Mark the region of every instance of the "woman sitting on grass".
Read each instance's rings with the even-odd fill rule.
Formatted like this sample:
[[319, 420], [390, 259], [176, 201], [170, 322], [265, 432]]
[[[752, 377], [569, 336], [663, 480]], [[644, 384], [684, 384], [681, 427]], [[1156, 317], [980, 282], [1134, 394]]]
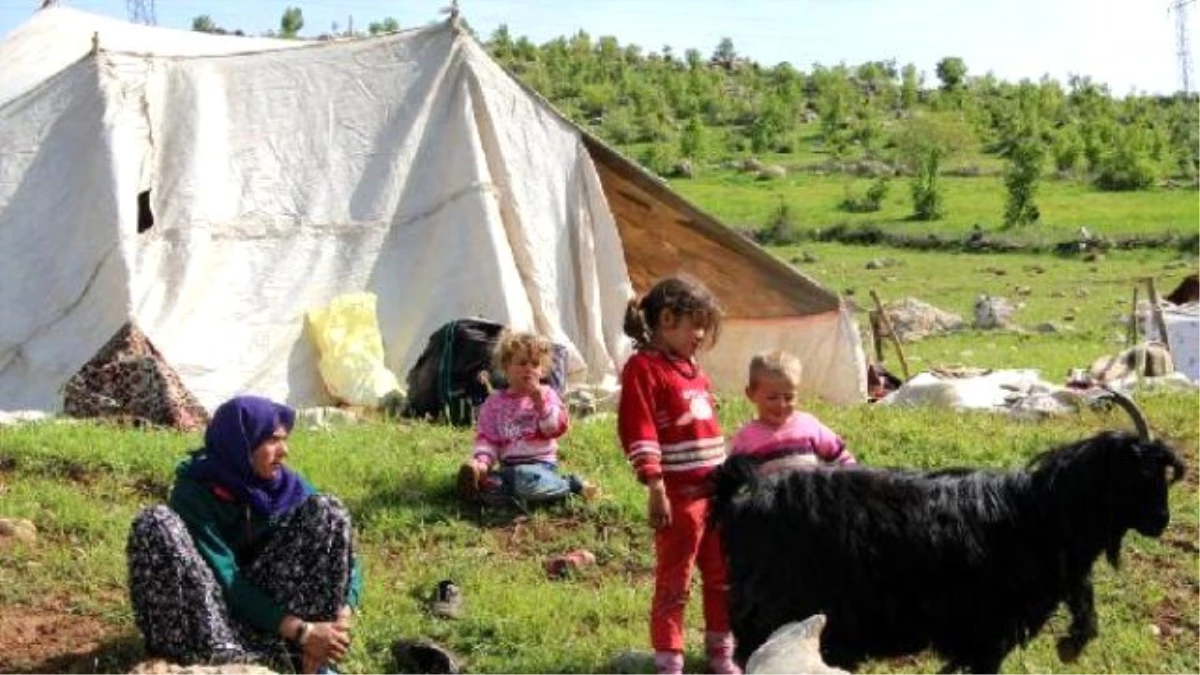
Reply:
[[574, 475], [561, 475], [558, 470], [558, 439], [567, 431], [569, 424], [567, 409], [554, 389], [540, 382], [550, 365], [552, 346], [548, 339], [531, 333], [514, 333], [506, 331], [500, 335], [494, 357], [495, 364], [505, 377], [508, 388], [493, 392], [480, 409], [477, 432], [472, 458], [460, 467], [457, 481], [459, 494], [463, 499], [499, 503], [514, 500], [519, 504], [561, 500], [571, 494], [579, 494], [588, 500], [596, 498], [598, 489]]
[[178, 466], [168, 506], [147, 507], [134, 519], [127, 546], [130, 591], [136, 622], [144, 636], [148, 653], [183, 663], [255, 661], [265, 660], [311, 673], [326, 670], [349, 649], [352, 608], [357, 607], [362, 579], [351, 549], [351, 517], [336, 497], [319, 495], [309, 483], [283, 465], [288, 453], [286, 439], [296, 421], [293, 409], [261, 397], [239, 396], [219, 406], [205, 432], [205, 445]]

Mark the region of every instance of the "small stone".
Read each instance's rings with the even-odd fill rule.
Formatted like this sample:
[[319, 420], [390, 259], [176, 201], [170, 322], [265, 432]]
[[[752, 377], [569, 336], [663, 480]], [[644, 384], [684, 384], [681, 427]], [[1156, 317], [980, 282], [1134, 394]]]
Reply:
[[35, 526], [31, 521], [24, 519], [4, 518], [0, 518], [0, 545], [4, 545], [12, 542], [19, 542], [25, 544], [33, 544], [37, 539], [37, 530]]
[[785, 178], [788, 173], [784, 167], [777, 165], [769, 165], [760, 170], [757, 175], [759, 180], [766, 180]]
[[865, 268], [871, 270], [882, 269], [886, 266], [882, 259], [872, 259], [866, 263]]
[[611, 672], [624, 674], [645, 673], [653, 672], [655, 668], [653, 652], [641, 650], [626, 650], [615, 655], [610, 662]]
[[1058, 325], [1052, 322], [1044, 322], [1037, 325], [1035, 329], [1038, 333], [1056, 333], [1061, 331]]
[[1161, 628], [1155, 624], [1150, 624], [1149, 629], [1150, 633], [1156, 638], [1161, 636], [1162, 632]]
[[155, 659], [137, 664], [129, 671], [131, 675], [212, 675], [224, 673], [239, 675], [268, 675], [276, 672], [260, 665], [248, 664], [198, 665], [183, 666], [160, 659]]

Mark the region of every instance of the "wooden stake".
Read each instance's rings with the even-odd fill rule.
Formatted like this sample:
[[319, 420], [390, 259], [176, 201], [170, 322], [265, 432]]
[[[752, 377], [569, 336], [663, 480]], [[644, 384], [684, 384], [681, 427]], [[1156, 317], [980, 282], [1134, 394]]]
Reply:
[[1137, 311], [1139, 288], [1135, 285], [1133, 292], [1133, 296], [1130, 314], [1130, 321], [1129, 330], [1127, 331], [1128, 343], [1131, 347], [1136, 345], [1138, 341], [1138, 316]]
[[882, 305], [876, 292], [873, 289], [869, 291], [879, 314], [879, 319], [891, 340], [896, 350], [901, 366], [905, 381], [910, 380], [910, 375], [908, 365], [901, 344], [900, 340], [884, 310]]
[[1161, 336], [1161, 341], [1169, 354], [1171, 351], [1165, 320], [1162, 310], [1161, 303], [1154, 281], [1153, 277], [1147, 277], [1147, 282], [1152, 311], [1153, 318]]
[[883, 360], [882, 345], [882, 329], [880, 325], [879, 311], [868, 311], [869, 321], [869, 329], [871, 333], [871, 342], [873, 349], [873, 364], [881, 364]]

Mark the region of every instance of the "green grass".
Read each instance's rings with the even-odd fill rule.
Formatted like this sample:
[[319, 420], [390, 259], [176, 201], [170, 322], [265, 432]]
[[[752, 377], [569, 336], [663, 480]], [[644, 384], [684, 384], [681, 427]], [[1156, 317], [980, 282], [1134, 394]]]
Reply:
[[[354, 515], [368, 586], [347, 671], [387, 672], [391, 667], [388, 646], [400, 636], [440, 639], [467, 659], [473, 672], [604, 672], [616, 652], [644, 647], [653, 565], [651, 538], [643, 515], [643, 495], [620, 456], [610, 418], [579, 422], [564, 443], [563, 454], [570, 467], [602, 483], [608, 497], [595, 505], [572, 504], [517, 521], [458, 505], [449, 494], [453, 470], [469, 446], [470, 433], [422, 425], [400, 426], [377, 423], [330, 432], [297, 431], [292, 444], [294, 465], [324, 489], [342, 496]], [[102, 618], [127, 640], [135, 635], [125, 596], [123, 549], [128, 523], [138, 508], [154, 502], [183, 452], [199, 442], [199, 436], [136, 432], [100, 425], [41, 425], [0, 431], [5, 515], [32, 518], [42, 530], [38, 546], [0, 551], [0, 607], [34, 606], [50, 598], [70, 598], [72, 611]], [[1125, 569], [1117, 574], [1098, 564], [1098, 601], [1102, 634], [1075, 667], [1082, 672], [1196, 671], [1196, 551], [1176, 547], [1196, 540], [1195, 477], [1175, 488], [1172, 526], [1162, 541], [1131, 536], [1125, 549]], [[941, 467], [958, 464], [1005, 467], [1021, 464], [1039, 450], [1105, 428], [1128, 424], [1121, 416], [1086, 415], [1037, 423], [1012, 422], [1000, 416], [872, 407], [833, 408], [814, 403], [817, 414], [843, 434], [863, 461], [877, 465]], [[1180, 443], [1193, 467], [1196, 461], [1196, 395], [1157, 396], [1144, 402], [1156, 429]], [[1045, 634], [1006, 661], [1006, 671], [1051, 673], [1062, 669], [1053, 655], [1053, 636], [1064, 629], [1060, 616]], [[424, 611], [426, 595], [440, 578], [458, 580], [466, 597], [466, 618], [453, 622], [433, 618]], [[546, 557], [582, 545], [596, 553], [599, 565], [565, 581], [547, 580], [541, 566]], [[890, 672], [936, 669], [936, 661], [924, 658], [871, 663], [870, 670]], [[723, 409], [723, 422], [731, 429], [751, 413], [746, 403], [732, 400]], [[1175, 621], [1158, 640], [1147, 631], [1169, 608]], [[699, 642], [698, 602], [689, 611], [691, 645]]]
[[844, 224], [852, 226], [874, 224], [890, 232], [921, 235], [961, 236], [977, 223], [989, 233], [1015, 241], [1042, 245], [1076, 238], [1079, 226], [1087, 226], [1094, 234], [1115, 238], [1131, 236], [1182, 235], [1195, 234], [1200, 217], [1200, 197], [1194, 189], [1158, 189], [1129, 193], [1104, 193], [1077, 181], [1043, 180], [1035, 201], [1041, 212], [1040, 224], [1006, 230], [1002, 228], [1006, 191], [999, 176], [962, 177], [944, 176], [946, 218], [934, 222], [909, 221], [912, 210], [908, 178], [895, 177], [880, 212], [855, 214], [838, 209], [846, 194], [862, 195], [874, 179], [795, 172], [782, 179], [762, 181], [749, 174], [725, 169], [703, 171], [697, 178], [671, 180], [671, 187], [722, 221], [734, 226], [758, 229], [767, 223], [773, 210], [781, 203], [789, 205], [797, 228], [804, 233]]
[[[911, 296], [962, 317], [969, 326], [973, 320], [973, 306], [979, 295], [999, 296], [1024, 305], [1013, 318], [1022, 331], [982, 331], [973, 329], [905, 345], [907, 359], [915, 369], [958, 363], [990, 368], [1019, 366], [1040, 369], [1044, 378], [1059, 382], [1070, 367], [1086, 367], [1095, 359], [1123, 348], [1134, 287], [1142, 277], [1154, 277], [1159, 293], [1167, 293], [1187, 274], [1197, 272], [1197, 258], [1150, 250], [1114, 252], [1097, 261], [1023, 254], [956, 254], [810, 243], [770, 250], [837, 293], [849, 296], [863, 310], [873, 307], [869, 292], [874, 289], [885, 304]], [[1050, 321], [1064, 330], [1056, 334], [1040, 335], [1033, 332], [1039, 324]], [[889, 259], [896, 264], [876, 270], [866, 269], [867, 261]], [[803, 252], [817, 257], [816, 263], [799, 263]], [[885, 350], [890, 369], [900, 373], [893, 356]], [[1146, 299], [1147, 291], [1141, 283], [1139, 298]], [[1018, 288], [1029, 291], [1027, 296], [1017, 295]], [[859, 325], [867, 325], [863, 315]]]
[[[615, 653], [645, 647], [653, 574], [652, 538], [645, 519], [645, 496], [621, 456], [611, 415], [576, 422], [561, 448], [566, 467], [602, 484], [606, 497], [596, 504], [573, 503], [520, 518], [464, 506], [451, 497], [452, 476], [470, 447], [471, 432], [421, 424], [369, 424], [324, 432], [296, 430], [291, 463], [323, 489], [342, 497], [353, 513], [367, 581], [364, 605], [345, 672], [385, 672], [393, 668], [388, 649], [396, 638], [438, 639], [464, 657], [473, 672], [606, 672]], [[139, 508], [163, 500], [175, 465], [201, 436], [84, 423], [0, 428], [0, 515], [33, 519], [42, 534], [36, 546], [0, 548], [0, 609], [30, 613], [47, 606], [100, 620], [112, 630], [109, 650], [42, 667], [120, 672], [141, 656], [125, 590], [124, 545], [130, 520]], [[838, 290], [853, 288], [860, 303], [874, 287], [889, 301], [909, 294], [968, 317], [976, 293], [1004, 294], [1015, 283], [1035, 288], [1016, 318], [1023, 325], [1056, 319], [1076, 305], [1075, 332], [1044, 335], [971, 331], [910, 344], [906, 348], [915, 369], [950, 361], [990, 367], [1036, 367], [1050, 380], [1117, 348], [1113, 318], [1127, 310], [1132, 279], [1152, 273], [1164, 285], [1184, 273], [1170, 253], [1121, 253], [1094, 264], [1046, 256], [978, 256], [889, 251], [822, 244], [802, 247], [819, 260], [803, 268]], [[1076, 664], [1066, 667], [1054, 656], [1054, 639], [1066, 629], [1061, 611], [1027, 648], [1013, 652], [1003, 666], [1009, 672], [1196, 672], [1200, 667], [1197, 536], [1200, 526], [1196, 481], [1199, 395], [1192, 393], [1139, 397], [1156, 431], [1178, 446], [1192, 470], [1172, 491], [1173, 523], [1161, 540], [1129, 535], [1120, 572], [1096, 564], [1097, 598], [1101, 633]], [[1011, 469], [1040, 451], [1106, 428], [1129, 426], [1121, 415], [1082, 414], [1038, 422], [1017, 422], [998, 415], [865, 406], [837, 408], [814, 401], [804, 404], [844, 436], [861, 460], [871, 465], [925, 467], [966, 465]], [[454, 578], [464, 590], [467, 617], [456, 622], [437, 619], [425, 612], [427, 594], [443, 578]], [[582, 545], [597, 554], [598, 564], [565, 581], [548, 580], [541, 566], [546, 558]], [[870, 662], [867, 671], [928, 673], [941, 665], [927, 654], [910, 658]], [[701, 669], [699, 601], [689, 607], [690, 668]], [[733, 430], [752, 413], [746, 401], [730, 398], [720, 411], [726, 430]], [[863, 266], [870, 257], [892, 257], [901, 264], [875, 272]], [[800, 251], [790, 247], [774, 251], [787, 261]]]

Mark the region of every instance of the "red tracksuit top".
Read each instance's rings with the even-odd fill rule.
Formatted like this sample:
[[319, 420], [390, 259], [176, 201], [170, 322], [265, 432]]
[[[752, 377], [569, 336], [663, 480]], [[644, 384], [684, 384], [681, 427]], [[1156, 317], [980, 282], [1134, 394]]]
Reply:
[[660, 351], [648, 349], [634, 354], [623, 367], [618, 415], [618, 432], [625, 454], [642, 482], [661, 476], [667, 484], [687, 484], [700, 482], [726, 458], [725, 442], [716, 415], [708, 377], [695, 362], [670, 358]]

